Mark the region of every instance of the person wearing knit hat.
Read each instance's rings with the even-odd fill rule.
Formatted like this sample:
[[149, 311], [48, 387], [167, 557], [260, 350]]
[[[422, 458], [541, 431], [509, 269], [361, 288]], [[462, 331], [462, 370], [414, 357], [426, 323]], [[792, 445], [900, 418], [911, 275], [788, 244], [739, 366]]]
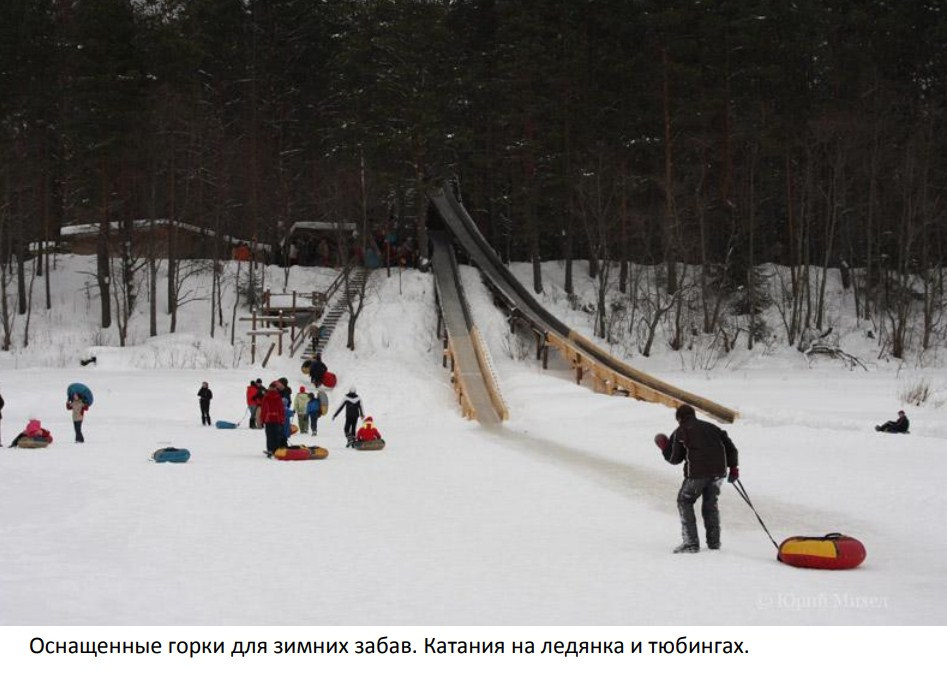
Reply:
[[294, 397], [293, 408], [296, 414], [298, 426], [301, 433], [308, 433], [309, 429], [309, 424], [308, 403], [310, 398], [305, 386], [300, 386], [298, 394]]

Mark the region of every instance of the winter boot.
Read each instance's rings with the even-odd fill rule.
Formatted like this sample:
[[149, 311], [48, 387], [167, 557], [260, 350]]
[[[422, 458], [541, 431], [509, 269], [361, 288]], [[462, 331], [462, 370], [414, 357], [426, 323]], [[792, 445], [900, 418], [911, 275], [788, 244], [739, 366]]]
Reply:
[[677, 554], [682, 553], [699, 553], [699, 545], [692, 543], [687, 543], [685, 542], [673, 549], [673, 553]]

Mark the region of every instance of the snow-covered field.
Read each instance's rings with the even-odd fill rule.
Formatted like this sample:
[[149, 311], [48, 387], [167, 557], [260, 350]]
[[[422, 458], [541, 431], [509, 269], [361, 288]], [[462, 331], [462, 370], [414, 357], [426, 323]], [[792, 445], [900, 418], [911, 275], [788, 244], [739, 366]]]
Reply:
[[[529, 355], [515, 360], [503, 317], [492, 306], [474, 271], [464, 274], [470, 299], [488, 337], [513, 419], [494, 432], [459, 417], [440, 358], [430, 277], [412, 272], [374, 279], [354, 352], [346, 351], [343, 328], [333, 338], [325, 356], [344, 390], [355, 384], [390, 445], [381, 454], [346, 451], [340, 421], [322, 420], [317, 442], [331, 450], [327, 461], [287, 465], [264, 459], [262, 432], [201, 427], [195, 394], [202, 380], [211, 382], [213, 419], [240, 420], [245, 387], [250, 378], [287, 376], [295, 387], [306, 383], [297, 360], [279, 359], [268, 368], [182, 369], [188, 352], [209, 344], [194, 331], [130, 348], [96, 347], [97, 366], [3, 369], [5, 445], [35, 415], [55, 434], [54, 446], [42, 451], [4, 449], [0, 457], [0, 562], [4, 624], [339, 624], [508, 625], [544, 624], [940, 624], [947, 620], [940, 584], [947, 570], [943, 455], [947, 421], [942, 403], [947, 377], [940, 369], [916, 371], [933, 386], [936, 402], [908, 410], [914, 426], [909, 436], [878, 435], [871, 426], [895, 414], [907, 374], [884, 369], [850, 371], [839, 362], [777, 359], [711, 372], [682, 371], [669, 355], [651, 369], [667, 380], [741, 411], [730, 432], [741, 451], [743, 482], [775, 537], [841, 531], [862, 539], [870, 554], [862, 569], [845, 573], [806, 571], [780, 565], [756, 518], [730, 487], [723, 490], [724, 548], [684, 558], [668, 554], [679, 537], [675, 501], [681, 471], [662, 462], [650, 439], [674, 426], [671, 409], [597, 394], [574, 384], [561, 360], [544, 373]], [[97, 397], [85, 423], [86, 444], [74, 444], [63, 389], [71, 381], [87, 382]], [[186, 465], [156, 465], [146, 458], [167, 444], [191, 449], [194, 458]]]
[[[0, 391], [5, 399], [1, 434], [5, 447], [32, 416], [40, 417], [56, 438], [48, 450], [0, 449], [0, 625], [636, 626], [719, 625], [944, 625], [947, 621], [942, 582], [947, 574], [945, 463], [947, 371], [876, 365], [852, 371], [835, 360], [816, 360], [811, 369], [796, 351], [749, 355], [697, 372], [672, 353], [630, 360], [666, 380], [740, 411], [741, 419], [727, 429], [740, 449], [742, 481], [775, 539], [840, 531], [861, 538], [869, 553], [863, 567], [841, 573], [783, 566], [755, 517], [730, 486], [722, 491], [723, 549], [689, 556], [671, 555], [680, 535], [675, 500], [682, 472], [664, 463], [651, 441], [655, 432], [673, 429], [672, 409], [599, 394], [573, 383], [565, 363], [553, 356], [545, 372], [525, 345], [514, 339], [472, 268], [463, 268], [468, 297], [490, 345], [512, 420], [492, 431], [460, 418], [441, 358], [431, 276], [410, 272], [374, 275], [353, 352], [345, 349], [344, 326], [335, 332], [324, 357], [340, 379], [331, 410], [352, 384], [389, 443], [382, 453], [346, 451], [340, 421], [321, 420], [316, 442], [331, 451], [324, 462], [282, 463], [265, 459], [263, 431], [202, 428], [195, 396], [202, 380], [213, 389], [212, 419], [240, 420], [248, 380], [288, 377], [295, 388], [307, 382], [294, 359], [275, 359], [267, 368], [230, 365], [229, 331], [206, 337], [206, 303], [191, 304], [176, 336], [163, 336], [131, 348], [92, 345], [96, 305], [74, 281], [52, 315], [33, 313], [33, 349], [0, 355]], [[905, 407], [912, 421], [911, 435], [880, 435], [871, 428], [901, 408], [900, 393], [919, 380], [929, 384], [933, 396], [923, 407]], [[77, 380], [93, 388], [96, 400], [85, 421], [85, 444], [73, 444], [64, 387]], [[188, 464], [155, 464], [147, 457], [168, 444], [192, 450]], [[312, 288], [332, 274], [295, 269], [290, 287]], [[67, 259], [56, 275], [59, 285], [82, 278]], [[91, 350], [99, 360], [93, 367], [76, 363]], [[572, 316], [553, 298], [546, 303], [566, 318]]]

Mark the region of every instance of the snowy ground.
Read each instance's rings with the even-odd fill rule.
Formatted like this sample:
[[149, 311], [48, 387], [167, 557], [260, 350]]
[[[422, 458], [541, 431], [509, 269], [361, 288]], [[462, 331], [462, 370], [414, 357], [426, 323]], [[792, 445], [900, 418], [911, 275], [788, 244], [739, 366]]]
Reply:
[[[237, 421], [243, 413], [244, 389], [250, 378], [287, 376], [295, 387], [305, 382], [297, 360], [278, 360], [269, 367], [201, 368], [208, 339], [196, 329], [135, 348], [97, 347], [97, 366], [31, 364], [25, 356], [0, 358], [4, 445], [36, 414], [53, 433], [56, 442], [47, 450], [0, 449], [0, 624], [9, 625], [941, 625], [947, 622], [942, 586], [947, 570], [944, 444], [947, 420], [942, 401], [947, 375], [941, 368], [903, 372], [882, 366], [853, 371], [830, 359], [809, 367], [791, 354], [695, 372], [670, 355], [648, 362], [648, 372], [740, 411], [741, 419], [728, 429], [740, 449], [742, 480], [775, 538], [840, 531], [861, 538], [869, 553], [863, 567], [845, 573], [784, 567], [752, 513], [728, 486], [721, 501], [724, 549], [692, 556], [670, 555], [680, 536], [674, 499], [682, 473], [663, 462], [651, 441], [655, 432], [673, 429], [673, 412], [661, 406], [599, 395], [572, 383], [566, 366], [556, 358], [546, 372], [511, 337], [472, 269], [464, 271], [469, 297], [490, 344], [512, 420], [494, 431], [460, 418], [436, 341], [433, 285], [426, 274], [376, 275], [353, 353], [344, 348], [344, 326], [336, 332], [324, 357], [341, 380], [332, 407], [354, 383], [389, 444], [383, 453], [346, 451], [340, 421], [321, 420], [317, 443], [331, 450], [324, 462], [280, 463], [264, 459], [262, 431], [201, 428], [195, 392], [206, 379], [214, 392], [212, 418]], [[929, 381], [935, 398], [921, 408], [906, 407], [914, 425], [908, 436], [878, 435], [871, 427], [900, 409], [899, 393], [915, 377]], [[97, 399], [85, 422], [86, 444], [74, 445], [63, 389], [75, 380], [92, 386]], [[151, 452], [166, 445], [190, 448], [194, 457], [185, 465], [151, 463]]]

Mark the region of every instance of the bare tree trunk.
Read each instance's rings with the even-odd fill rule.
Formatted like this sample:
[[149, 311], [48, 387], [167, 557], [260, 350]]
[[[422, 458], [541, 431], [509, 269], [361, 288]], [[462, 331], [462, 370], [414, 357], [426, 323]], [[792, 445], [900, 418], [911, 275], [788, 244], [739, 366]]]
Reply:
[[662, 51], [662, 90], [664, 146], [665, 223], [663, 239], [664, 257], [667, 270], [667, 291], [670, 295], [678, 289], [676, 265], [676, 246], [677, 224], [674, 196], [674, 188], [672, 134], [668, 53], [665, 47]]
[[748, 177], [747, 226], [748, 236], [747, 295], [747, 304], [749, 319], [747, 350], [752, 350], [757, 332], [757, 295], [756, 288], [757, 284], [756, 259], [756, 219], [755, 178], [757, 159], [757, 151], [754, 144], [749, 152]]
[[230, 343], [232, 347], [235, 343], [236, 323], [236, 319], [240, 296], [239, 284], [240, 282], [241, 261], [237, 261], [237, 268], [234, 280], [234, 303], [232, 311], [231, 332], [231, 338]]
[[100, 179], [101, 185], [100, 226], [97, 239], [97, 269], [96, 276], [100, 299], [101, 314], [100, 325], [102, 329], [109, 329], [112, 323], [111, 296], [110, 249], [109, 189], [106, 161], [103, 157], [100, 161]]

